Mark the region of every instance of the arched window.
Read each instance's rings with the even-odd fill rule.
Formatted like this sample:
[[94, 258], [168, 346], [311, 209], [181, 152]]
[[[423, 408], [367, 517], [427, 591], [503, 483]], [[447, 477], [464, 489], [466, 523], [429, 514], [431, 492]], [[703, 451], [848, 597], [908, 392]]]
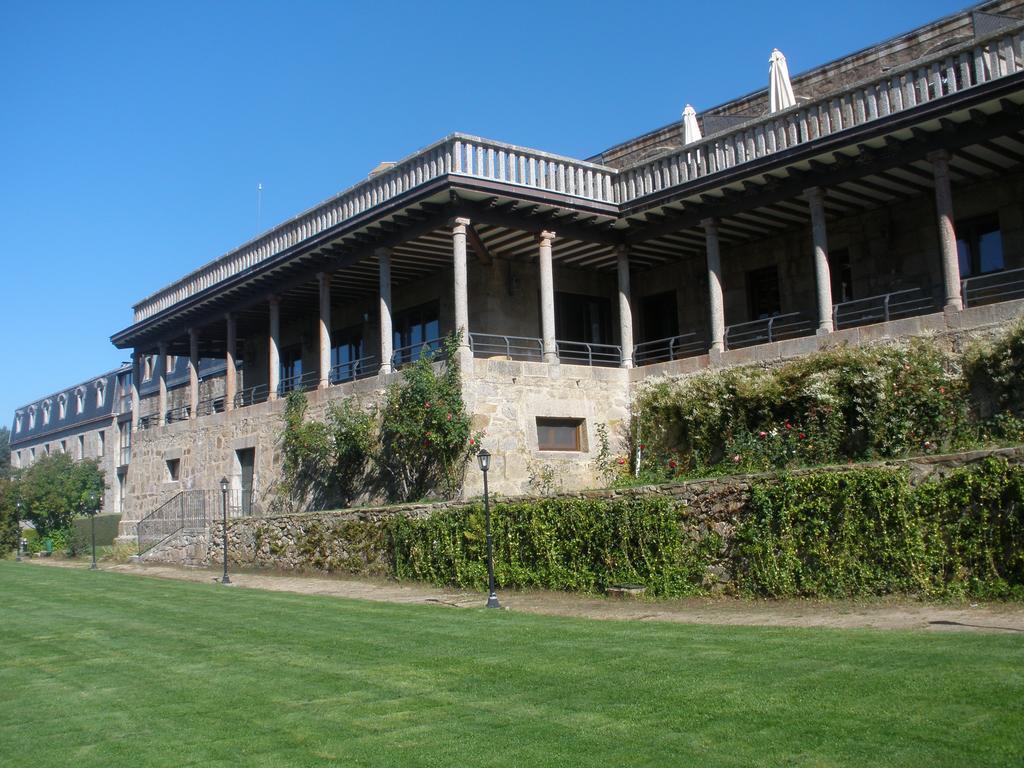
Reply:
[[15, 435], [21, 432], [23, 424], [23, 412], [19, 411], [15, 413]]
[[95, 383], [96, 391], [96, 404], [97, 408], [102, 408], [105, 401], [105, 396], [106, 382], [103, 380], [99, 380]]
[[42, 405], [42, 418], [43, 426], [49, 425], [50, 421], [52, 406], [52, 402], [49, 400], [45, 400]]
[[67, 414], [67, 398], [66, 394], [62, 393], [58, 397], [58, 419], [62, 420], [66, 418]]
[[36, 426], [36, 422], [37, 410], [35, 405], [31, 405], [28, 410], [28, 429], [33, 430]]
[[85, 387], [79, 387], [75, 392], [75, 396], [76, 414], [80, 414], [84, 411], [85, 393]]

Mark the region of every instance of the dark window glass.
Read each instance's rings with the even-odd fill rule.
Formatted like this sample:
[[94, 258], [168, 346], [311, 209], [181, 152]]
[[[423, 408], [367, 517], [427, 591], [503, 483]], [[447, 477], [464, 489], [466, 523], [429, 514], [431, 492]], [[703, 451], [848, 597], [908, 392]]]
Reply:
[[957, 246], [961, 277], [967, 277], [997, 271], [1004, 268], [1004, 262], [1001, 233], [997, 214], [988, 215], [956, 222]]
[[641, 304], [643, 331], [642, 341], [652, 341], [674, 337], [679, 334], [676, 291], [670, 291], [649, 296], [643, 298]]
[[282, 394], [289, 392], [299, 387], [302, 374], [302, 354], [301, 345], [295, 345], [281, 350], [280, 355], [280, 389]]
[[611, 344], [611, 303], [609, 298], [559, 292], [555, 293], [556, 323], [556, 336], [558, 340], [603, 344]]
[[538, 437], [538, 449], [544, 451], [581, 451], [581, 430], [584, 422], [580, 419], [571, 419], [538, 417], [536, 421]]
[[393, 321], [393, 340], [395, 355], [395, 362], [399, 364], [416, 360], [421, 356], [440, 347], [439, 305], [435, 302], [408, 309], [396, 314]]
[[363, 360], [365, 356], [362, 328], [356, 327], [332, 332], [332, 348], [331, 353], [332, 381], [337, 382], [346, 381], [352, 379], [368, 370], [367, 361]]
[[168, 480], [174, 482], [179, 480], [180, 466], [180, 459], [171, 459], [166, 461]]
[[750, 318], [753, 320], [771, 317], [781, 313], [781, 305], [777, 265], [747, 272], [747, 285], [750, 313]]
[[834, 304], [852, 300], [854, 297], [852, 287], [852, 273], [848, 249], [840, 249], [830, 253], [828, 258], [830, 271], [832, 298]]

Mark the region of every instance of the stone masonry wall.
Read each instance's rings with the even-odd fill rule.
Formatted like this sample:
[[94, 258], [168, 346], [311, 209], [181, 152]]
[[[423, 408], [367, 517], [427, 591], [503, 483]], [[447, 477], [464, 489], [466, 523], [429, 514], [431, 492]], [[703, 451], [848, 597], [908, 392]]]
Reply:
[[[268, 568], [290, 571], [322, 571], [385, 578], [392, 575], [384, 524], [396, 516], [422, 520], [438, 510], [468, 508], [471, 502], [452, 502], [427, 505], [419, 504], [239, 519], [228, 521], [229, 564], [233, 567]], [[709, 567], [705, 582], [708, 587], [729, 581], [733, 533], [745, 514], [752, 484], [771, 475], [747, 475], [627, 489], [586, 491], [564, 496], [602, 500], [656, 495], [670, 498], [688, 510], [681, 522], [688, 535], [701, 539], [714, 532], [722, 540], [719, 556]], [[1024, 446], [845, 466], [797, 470], [796, 475], [823, 471], [844, 472], [872, 467], [906, 468], [912, 486], [991, 457], [1000, 457], [1016, 465], [1024, 464]], [[146, 562], [169, 562], [211, 567], [222, 564], [223, 539], [221, 526], [215, 523], [206, 532], [185, 534], [143, 557]]]

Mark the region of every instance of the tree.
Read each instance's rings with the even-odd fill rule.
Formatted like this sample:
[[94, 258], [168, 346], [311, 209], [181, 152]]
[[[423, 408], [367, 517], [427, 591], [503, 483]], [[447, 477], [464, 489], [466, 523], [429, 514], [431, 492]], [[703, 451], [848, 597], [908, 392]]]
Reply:
[[0, 478], [0, 555], [17, 548], [20, 535], [15, 484], [7, 478]]
[[11, 476], [10, 439], [10, 430], [6, 427], [0, 427], [0, 478], [7, 478]]
[[70, 527], [73, 518], [86, 508], [90, 493], [94, 493], [101, 500], [104, 488], [104, 477], [97, 460], [74, 461], [67, 454], [59, 453], [41, 457], [30, 467], [20, 473], [14, 484], [14, 493], [23, 503], [23, 515], [34, 524], [41, 535]]

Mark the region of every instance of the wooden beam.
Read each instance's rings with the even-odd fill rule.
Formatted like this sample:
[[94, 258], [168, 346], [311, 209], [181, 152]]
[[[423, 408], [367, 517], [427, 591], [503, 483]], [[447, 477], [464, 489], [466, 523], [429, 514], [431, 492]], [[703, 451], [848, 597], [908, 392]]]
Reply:
[[493, 258], [491, 253], [479, 235], [474, 226], [471, 223], [467, 228], [467, 234], [472, 248], [477, 257], [478, 261], [485, 266], [489, 266], [492, 262]]

